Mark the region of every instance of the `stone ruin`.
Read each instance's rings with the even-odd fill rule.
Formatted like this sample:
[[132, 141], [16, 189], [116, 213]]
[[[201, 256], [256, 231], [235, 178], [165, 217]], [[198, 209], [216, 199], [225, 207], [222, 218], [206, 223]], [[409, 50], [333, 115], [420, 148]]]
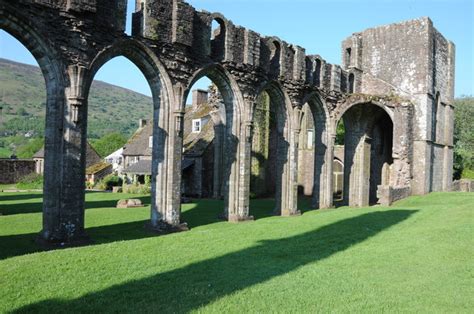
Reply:
[[[343, 199], [349, 206], [367, 206], [375, 199], [387, 204], [410, 195], [451, 190], [453, 154], [453, 106], [455, 46], [436, 30], [428, 17], [374, 28], [353, 34], [343, 41], [341, 49], [342, 65], [329, 64], [320, 55], [308, 55], [303, 47], [288, 43], [274, 36], [263, 36], [252, 30], [235, 25], [221, 14], [198, 11], [182, 0], [137, 0], [132, 23], [132, 37], [125, 34], [127, 0], [0, 0], [0, 27], [23, 43], [35, 57], [44, 75], [47, 91], [45, 143], [43, 225], [39, 240], [46, 243], [75, 243], [87, 239], [84, 229], [84, 184], [88, 95], [95, 73], [108, 61], [117, 56], [127, 57], [142, 71], [152, 89], [154, 132], [152, 175], [151, 226], [159, 230], [163, 226], [179, 227], [181, 206], [181, 176], [183, 121], [186, 99], [192, 85], [203, 76], [210, 78], [220, 91], [226, 118], [219, 127], [218, 165], [213, 184], [220, 186], [225, 205], [224, 217], [233, 223], [250, 219], [249, 205], [252, 141], [260, 126], [254, 122], [260, 96], [265, 95], [273, 112], [272, 165], [276, 170], [273, 178], [276, 213], [285, 216], [297, 215], [298, 171], [298, 158], [302, 120], [310, 114], [313, 127], [314, 151], [310, 171], [306, 171], [313, 181], [313, 205], [316, 209], [333, 207], [333, 163], [337, 121], [344, 120], [345, 130]], [[212, 30], [212, 21], [220, 26]]]

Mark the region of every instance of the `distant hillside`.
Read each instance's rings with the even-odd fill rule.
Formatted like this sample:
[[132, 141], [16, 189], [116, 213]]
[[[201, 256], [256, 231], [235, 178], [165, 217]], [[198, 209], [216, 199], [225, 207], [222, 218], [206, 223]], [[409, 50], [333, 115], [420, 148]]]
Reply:
[[[43, 77], [39, 67], [18, 63], [0, 58], [0, 102], [3, 107], [3, 122], [0, 126], [0, 134], [7, 136], [23, 135], [29, 132], [34, 136], [42, 136], [44, 125], [46, 91]], [[127, 136], [131, 135], [137, 128], [139, 119], [152, 117], [152, 98], [130, 90], [98, 81], [93, 82], [89, 99], [88, 128], [88, 138], [98, 138], [108, 133], [117, 132]]]

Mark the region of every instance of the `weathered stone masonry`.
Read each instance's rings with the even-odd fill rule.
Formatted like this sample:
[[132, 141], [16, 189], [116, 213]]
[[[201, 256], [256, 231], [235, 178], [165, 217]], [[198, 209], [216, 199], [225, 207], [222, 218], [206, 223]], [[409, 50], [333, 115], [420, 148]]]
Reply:
[[[332, 181], [335, 129], [340, 118], [346, 123], [344, 196], [350, 205], [365, 206], [375, 194], [384, 204], [409, 195], [451, 189], [454, 68], [454, 45], [437, 32], [428, 18], [375, 28], [351, 35], [342, 45], [343, 66], [329, 64], [318, 55], [307, 55], [304, 48], [287, 43], [276, 37], [264, 37], [253, 31], [236, 25], [218, 13], [199, 12], [182, 0], [137, 0], [131, 37], [125, 34], [126, 0], [0, 0], [0, 27], [20, 40], [36, 58], [44, 74], [47, 90], [44, 199], [42, 241], [75, 243], [87, 238], [84, 229], [84, 183], [88, 93], [93, 77], [100, 67], [113, 57], [126, 56], [144, 73], [152, 91], [154, 107], [154, 137], [152, 163], [152, 205], [150, 225], [154, 229], [175, 228], [180, 226], [181, 167], [185, 100], [193, 83], [206, 75], [218, 86], [225, 108], [225, 118], [221, 126], [220, 149], [225, 153], [221, 161], [221, 192], [225, 201], [225, 217], [230, 221], [248, 220], [252, 149], [255, 109], [259, 95], [266, 93], [276, 114], [276, 212], [286, 216], [298, 214], [297, 201], [299, 136], [304, 115], [303, 105], [308, 104], [314, 123], [313, 205], [317, 208], [333, 207]], [[221, 26], [211, 31], [213, 20]]]

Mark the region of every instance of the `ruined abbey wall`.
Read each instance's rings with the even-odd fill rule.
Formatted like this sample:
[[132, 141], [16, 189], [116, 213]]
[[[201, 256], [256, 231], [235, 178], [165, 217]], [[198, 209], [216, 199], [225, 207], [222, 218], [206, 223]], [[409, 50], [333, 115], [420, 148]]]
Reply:
[[[367, 206], [376, 193], [383, 204], [408, 195], [451, 189], [454, 64], [454, 45], [437, 32], [428, 18], [378, 27], [354, 34], [342, 43], [342, 66], [330, 64], [317, 54], [311, 55], [302, 47], [288, 43], [274, 36], [264, 36], [252, 30], [236, 25], [219, 13], [197, 11], [183, 0], [137, 0], [132, 20], [132, 37], [125, 34], [126, 0], [0, 0], [0, 27], [20, 40], [36, 58], [44, 74], [47, 88], [45, 144], [45, 174], [42, 242], [75, 242], [87, 238], [84, 229], [84, 183], [88, 95], [95, 73], [110, 59], [120, 55], [130, 59], [144, 74], [153, 93], [153, 133], [151, 230], [168, 232], [181, 229], [181, 171], [185, 101], [193, 84], [204, 75], [210, 78], [220, 91], [225, 116], [214, 124], [219, 128], [216, 142], [213, 185], [224, 199], [224, 217], [233, 222], [251, 220], [249, 201], [252, 166], [252, 144], [260, 126], [256, 121], [257, 100], [262, 93], [268, 95], [274, 118], [269, 138], [276, 213], [285, 216], [298, 215], [298, 181], [304, 182], [309, 193], [308, 182], [312, 182], [313, 208], [333, 207], [333, 167], [336, 127], [341, 118], [347, 127], [344, 150], [344, 194], [346, 203], [352, 206]], [[300, 158], [302, 132], [307, 132], [304, 126], [305, 113], [313, 118], [314, 151]], [[221, 27], [212, 30], [213, 20]], [[392, 122], [388, 128], [384, 121]]]

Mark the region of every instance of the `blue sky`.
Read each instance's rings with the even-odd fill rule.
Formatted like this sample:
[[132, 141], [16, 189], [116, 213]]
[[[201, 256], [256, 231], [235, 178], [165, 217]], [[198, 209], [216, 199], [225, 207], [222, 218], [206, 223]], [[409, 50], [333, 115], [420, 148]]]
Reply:
[[[290, 43], [305, 47], [308, 54], [319, 54], [329, 62], [340, 64], [340, 42], [354, 32], [362, 31], [367, 28], [411, 19], [428, 15], [433, 21], [436, 28], [447, 38], [456, 44], [456, 96], [467, 95], [474, 95], [474, 53], [473, 49], [474, 27], [474, 1], [470, 0], [359, 0], [355, 1], [345, 0], [226, 0], [188, 0], [190, 4], [197, 8], [212, 12], [216, 11], [222, 13], [235, 24], [244, 26], [265, 35], [275, 35]], [[128, 88], [150, 96], [150, 90], [142, 74], [133, 64], [124, 58], [119, 57], [108, 62], [97, 74], [96, 79]], [[0, 30], [0, 57], [31, 64], [37, 64], [26, 49], [4, 32]], [[134, 1], [129, 1], [129, 17], [134, 8]], [[205, 87], [209, 82], [203, 81], [196, 84], [200, 88]]]

